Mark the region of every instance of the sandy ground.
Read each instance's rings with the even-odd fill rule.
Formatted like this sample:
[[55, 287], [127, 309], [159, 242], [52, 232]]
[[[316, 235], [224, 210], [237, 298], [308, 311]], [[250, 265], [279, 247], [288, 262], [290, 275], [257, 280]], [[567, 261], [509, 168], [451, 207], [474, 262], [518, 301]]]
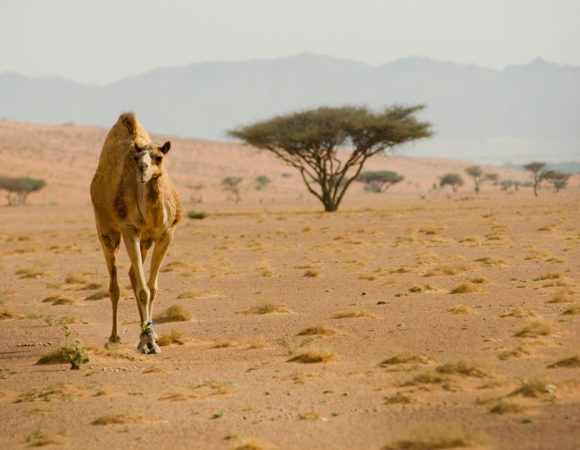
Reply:
[[[465, 190], [457, 195], [429, 194], [422, 200], [413, 186], [383, 195], [354, 194], [338, 213], [324, 214], [316, 203], [296, 199], [297, 179], [261, 204], [259, 196], [233, 206], [216, 187], [214, 203], [188, 204], [186, 208], [208, 212], [206, 220], [183, 220], [161, 274], [156, 313], [178, 304], [192, 318], [155, 325], [160, 336], [172, 334], [178, 342], [163, 347], [160, 355], [139, 355], [136, 350], [139, 332], [138, 314], [126, 274], [129, 260], [122, 250], [120, 319], [123, 344], [109, 351], [103, 347], [110, 333], [111, 307], [106, 296], [107, 276], [82, 178], [87, 169], [72, 165], [71, 204], [51, 204], [39, 194], [30, 207], [0, 207], [0, 315], [2, 327], [0, 346], [0, 448], [16, 448], [45, 445], [65, 448], [336, 449], [435, 448], [552, 449], [577, 449], [580, 445], [580, 266], [580, 191], [571, 188], [557, 195], [544, 191], [536, 200], [527, 189], [512, 195], [488, 190], [477, 196]], [[68, 363], [38, 364], [40, 358], [77, 340], [87, 349], [91, 360], [76, 371]], [[434, 179], [424, 162], [415, 166]], [[31, 172], [39, 170], [35, 159], [29, 163]], [[89, 149], [84, 165], [92, 164]]]

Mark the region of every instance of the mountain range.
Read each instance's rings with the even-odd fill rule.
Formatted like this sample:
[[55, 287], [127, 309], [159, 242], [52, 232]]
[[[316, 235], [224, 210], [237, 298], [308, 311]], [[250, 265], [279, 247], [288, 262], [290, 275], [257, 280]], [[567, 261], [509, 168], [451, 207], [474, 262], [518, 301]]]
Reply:
[[306, 53], [277, 59], [198, 63], [180, 67], [161, 68], [102, 86], [83, 84], [57, 77], [30, 78], [14, 73], [0, 73], [0, 118], [41, 123], [62, 123], [71, 122], [110, 127], [121, 111], [134, 110], [147, 128], [161, 134], [217, 140], [226, 139], [225, 130], [275, 115], [322, 105], [363, 104], [378, 109], [394, 103], [410, 104], [421, 103], [427, 106], [421, 117], [434, 123], [436, 138], [413, 147], [413, 153], [425, 156], [443, 156], [499, 163], [508, 161], [523, 162], [534, 158], [556, 162], [580, 159], [580, 67], [558, 65], [538, 58], [526, 65], [509, 66], [502, 71], [417, 57], [411, 57], [376, 66], [350, 60]]

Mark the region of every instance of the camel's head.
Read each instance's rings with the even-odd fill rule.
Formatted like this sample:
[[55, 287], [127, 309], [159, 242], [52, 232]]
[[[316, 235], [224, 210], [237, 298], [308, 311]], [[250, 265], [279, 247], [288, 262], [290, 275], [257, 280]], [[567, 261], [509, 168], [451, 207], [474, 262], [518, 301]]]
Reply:
[[168, 141], [160, 147], [154, 144], [148, 144], [141, 148], [136, 142], [134, 146], [135, 150], [133, 157], [136, 165], [137, 181], [141, 183], [146, 183], [155, 178], [161, 176], [164, 162], [164, 157], [170, 149], [171, 145], [169, 141]]

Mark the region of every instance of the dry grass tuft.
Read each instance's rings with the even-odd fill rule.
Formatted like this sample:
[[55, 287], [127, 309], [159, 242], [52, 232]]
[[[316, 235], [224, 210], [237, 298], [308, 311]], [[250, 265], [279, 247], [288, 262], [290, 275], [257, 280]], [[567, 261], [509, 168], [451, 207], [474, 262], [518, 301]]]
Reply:
[[174, 329], [167, 334], [161, 335], [157, 341], [158, 346], [168, 346], [174, 344], [183, 345], [189, 340], [187, 336], [182, 332]]
[[317, 420], [320, 418], [320, 414], [318, 412], [311, 410], [310, 410], [300, 413], [299, 412], [298, 418], [301, 420]]
[[483, 276], [479, 276], [469, 279], [469, 280], [471, 283], [476, 284], [481, 284], [488, 283], [489, 281], [489, 279], [487, 277]]
[[304, 329], [298, 333], [297, 332], [297, 336], [314, 336], [312, 335], [328, 336], [337, 334], [337, 331], [331, 328], [327, 328], [322, 326], [316, 326], [312, 327], [309, 327]]
[[319, 270], [315, 268], [310, 268], [312, 269], [308, 269], [304, 272], [303, 277], [312, 278], [320, 276], [320, 272]]
[[202, 395], [190, 389], [181, 389], [173, 391], [163, 394], [158, 400], [165, 401], [183, 401], [202, 398]]
[[441, 276], [451, 276], [459, 274], [464, 272], [470, 269], [465, 265], [440, 265], [429, 271], [429, 272], [425, 273], [424, 277]]
[[270, 264], [268, 261], [262, 261], [261, 263], [257, 264], [256, 268], [257, 270], [262, 276], [267, 277], [277, 277], [279, 274]]
[[66, 383], [59, 383], [49, 387], [33, 389], [19, 396], [14, 403], [31, 402], [38, 400], [45, 401], [57, 400], [62, 401], [69, 401], [75, 398], [81, 397], [85, 395], [85, 391], [74, 385]]
[[507, 264], [503, 259], [499, 258], [495, 258], [490, 256], [485, 256], [487, 257], [483, 257], [475, 259], [475, 262], [479, 262], [483, 267], [502, 267], [507, 266]]
[[416, 430], [410, 438], [394, 442], [383, 447], [382, 450], [437, 450], [463, 448], [478, 446], [487, 441], [487, 437], [481, 434], [467, 434], [461, 431], [452, 429], [448, 426], [443, 427], [430, 427]]
[[288, 359], [288, 362], [295, 362], [308, 364], [311, 363], [324, 363], [335, 360], [336, 356], [334, 352], [327, 350], [323, 350], [321, 351], [311, 351], [300, 353]]
[[142, 373], [144, 374], [159, 373], [169, 373], [163, 367], [157, 366], [150, 366], [152, 367], [145, 368]]
[[58, 446], [66, 444], [66, 438], [61, 434], [49, 433], [38, 430], [25, 437], [25, 441], [28, 445], [28, 447], [41, 447], [51, 445], [56, 445]]
[[170, 306], [162, 313], [154, 317], [154, 321], [158, 323], [163, 323], [185, 321], [190, 321], [193, 317], [191, 313], [185, 308], [183, 306], [178, 304], [175, 304]]
[[44, 303], [51, 303], [51, 304], [56, 306], [61, 305], [67, 305], [74, 304], [78, 303], [77, 300], [71, 297], [64, 296], [60, 295], [54, 295], [46, 298], [41, 301]]
[[95, 293], [84, 298], [84, 300], [88, 301], [92, 301], [104, 299], [109, 297], [109, 292], [104, 290], [100, 290]]
[[517, 308], [513, 309], [508, 312], [502, 314], [499, 316], [503, 318], [508, 317], [521, 318], [530, 317], [534, 317], [537, 315], [537, 311], [533, 309], [529, 308]]
[[558, 273], [547, 272], [549, 273], [544, 273], [537, 276], [533, 278], [533, 281], [556, 280], [558, 280], [562, 278], [562, 274]]
[[572, 298], [571, 297], [574, 293], [573, 289], [568, 288], [564, 288], [564, 289], [559, 290], [554, 293], [552, 299], [547, 303], [567, 303], [572, 302]]
[[113, 414], [101, 417], [90, 423], [93, 425], [115, 425], [120, 424], [124, 425], [133, 424], [148, 424], [156, 422], [156, 418], [148, 416], [141, 415], [130, 412], [124, 413]]
[[449, 363], [440, 365], [435, 368], [436, 372], [442, 374], [453, 375], [457, 375], [480, 378], [489, 376], [489, 372], [477, 364], [464, 361], [459, 361], [455, 363]]
[[252, 438], [245, 438], [241, 440], [241, 444], [236, 446], [231, 449], [233, 450], [269, 450], [273, 448], [271, 445], [259, 440]]
[[528, 323], [520, 330], [514, 334], [515, 337], [530, 338], [536, 338], [542, 336], [548, 336], [553, 334], [557, 330], [556, 326], [552, 323], [542, 319], [538, 319]]
[[1, 306], [0, 309], [0, 320], [12, 319], [19, 318], [18, 314], [14, 308], [10, 306]]
[[533, 407], [532, 403], [525, 399], [519, 398], [505, 398], [500, 400], [490, 409], [490, 413], [495, 414], [506, 414], [521, 413], [525, 412], [529, 410]]
[[429, 284], [426, 284], [422, 285], [417, 285], [410, 288], [409, 287], [409, 292], [414, 293], [420, 293], [437, 290], [434, 287]]
[[371, 312], [360, 310], [356, 311], [345, 311], [339, 312], [333, 315], [332, 318], [335, 319], [358, 318], [376, 318], [375, 314]]
[[453, 307], [447, 310], [452, 314], [459, 315], [468, 315], [473, 314], [473, 309], [467, 305], [461, 304]]
[[456, 287], [450, 291], [450, 294], [458, 294], [471, 293], [480, 291], [480, 289], [477, 285], [472, 283], [468, 281], [461, 284]]
[[451, 377], [447, 374], [440, 373], [435, 371], [429, 371], [417, 375], [410, 380], [400, 385], [403, 386], [415, 386], [425, 384], [440, 384], [447, 383], [451, 381]]
[[434, 362], [434, 360], [427, 356], [418, 354], [414, 354], [409, 352], [401, 352], [379, 363], [379, 367], [387, 367], [392, 365], [405, 364], [428, 364]]
[[516, 347], [511, 349], [505, 350], [498, 354], [498, 358], [501, 360], [507, 360], [511, 358], [518, 358], [524, 356], [528, 356], [534, 354], [535, 350], [535, 347], [541, 344], [538, 342], [523, 342]]
[[31, 268], [22, 268], [15, 271], [16, 275], [20, 275], [19, 276], [20, 279], [36, 279], [44, 277], [47, 273]]
[[406, 393], [405, 393], [398, 392], [393, 395], [389, 396], [385, 396], [384, 401], [385, 399], [385, 404], [410, 404], [417, 403], [417, 402], [416, 398]]
[[70, 272], [65, 278], [65, 283], [70, 284], [83, 284], [87, 283], [87, 279], [83, 276], [80, 274], [74, 272]]
[[561, 359], [554, 363], [548, 366], [548, 368], [580, 368], [580, 354], [578, 354], [573, 356]]
[[540, 377], [533, 377], [533, 378], [522, 380], [520, 387], [513, 391], [509, 395], [510, 397], [515, 396], [520, 396], [532, 398], [541, 398], [541, 397], [554, 392], [556, 390], [556, 386], [548, 380], [544, 378]]
[[278, 304], [266, 303], [262, 303], [251, 308], [242, 313], [247, 315], [250, 314], [264, 315], [265, 314], [272, 314], [276, 313], [280, 314], [289, 313], [290, 311], [286, 306]]
[[565, 315], [576, 315], [580, 314], [580, 305], [573, 305], [567, 309], [561, 314]]

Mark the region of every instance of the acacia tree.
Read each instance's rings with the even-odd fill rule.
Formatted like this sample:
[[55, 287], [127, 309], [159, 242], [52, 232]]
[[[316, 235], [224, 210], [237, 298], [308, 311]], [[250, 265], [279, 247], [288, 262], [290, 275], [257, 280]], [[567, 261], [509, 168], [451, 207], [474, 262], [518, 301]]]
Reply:
[[[289, 165], [298, 170], [309, 192], [321, 201], [326, 212], [332, 212], [337, 210], [349, 186], [360, 174], [364, 164], [369, 158], [405, 143], [431, 136], [431, 124], [417, 120], [415, 114], [423, 109], [423, 106], [392, 106], [380, 112], [374, 112], [364, 107], [342, 106], [344, 107], [324, 107], [277, 117], [229, 131], [229, 135], [257, 148], [269, 151]], [[339, 152], [340, 147], [350, 151]]]
[[483, 171], [481, 167], [479, 166], [470, 166], [465, 169], [465, 171], [469, 176], [473, 178], [475, 186], [474, 188], [476, 193], [480, 193], [480, 186], [482, 181]]
[[36, 179], [25, 177], [17, 177], [19, 178], [1, 176], [0, 179], [0, 190], [7, 190], [7, 196], [8, 204], [11, 205], [25, 204], [28, 196], [32, 193], [40, 190], [46, 186], [46, 182], [41, 179]]
[[380, 193], [384, 192], [393, 185], [398, 183], [404, 180], [404, 176], [392, 171], [367, 171], [362, 173], [357, 177], [356, 181], [361, 182], [365, 185], [364, 190], [371, 192]]
[[541, 176], [541, 171], [545, 168], [546, 164], [545, 162], [534, 162], [523, 165], [523, 168], [527, 171], [531, 173], [533, 178], [533, 191], [536, 198], [538, 195], [537, 191], [541, 181], [542, 181]]
[[450, 173], [449, 174], [443, 175], [440, 180], [440, 186], [443, 187], [447, 185], [451, 186], [453, 192], [457, 192], [457, 191], [459, 187], [464, 185], [464, 181], [460, 174]]
[[540, 179], [549, 183], [553, 185], [555, 193], [557, 193], [562, 189], [566, 187], [571, 174], [565, 173], [560, 171], [552, 170], [545, 170], [540, 173]]
[[228, 176], [222, 179], [221, 184], [223, 190], [233, 195], [233, 200], [234, 198], [235, 203], [239, 203], [241, 199], [240, 190], [239, 185], [243, 179], [242, 177]]

